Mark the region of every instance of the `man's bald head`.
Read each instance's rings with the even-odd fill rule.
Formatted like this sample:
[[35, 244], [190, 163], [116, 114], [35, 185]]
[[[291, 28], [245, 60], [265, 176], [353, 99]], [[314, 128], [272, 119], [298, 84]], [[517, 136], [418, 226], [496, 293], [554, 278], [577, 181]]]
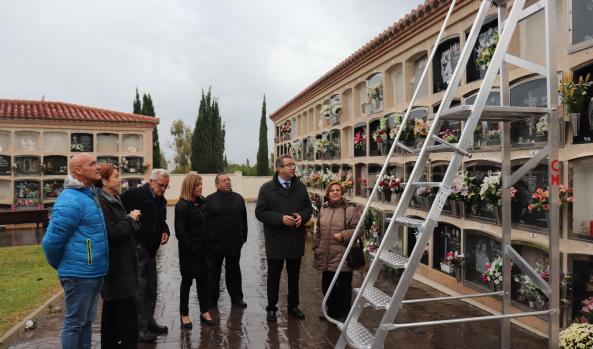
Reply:
[[94, 155], [87, 153], [83, 153], [73, 156], [70, 160], [69, 165], [69, 169], [72, 176], [73, 177], [85, 184], [85, 186], [89, 187], [101, 178], [100, 173], [100, 167], [97, 163], [96, 158]]

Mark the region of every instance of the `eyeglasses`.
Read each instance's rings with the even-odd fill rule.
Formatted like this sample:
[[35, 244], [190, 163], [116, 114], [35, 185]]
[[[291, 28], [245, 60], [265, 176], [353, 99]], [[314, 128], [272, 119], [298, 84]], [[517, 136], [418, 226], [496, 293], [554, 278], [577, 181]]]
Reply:
[[297, 167], [297, 165], [293, 163], [292, 164], [288, 164], [282, 165], [282, 167], [286, 167], [293, 168], [293, 169]]

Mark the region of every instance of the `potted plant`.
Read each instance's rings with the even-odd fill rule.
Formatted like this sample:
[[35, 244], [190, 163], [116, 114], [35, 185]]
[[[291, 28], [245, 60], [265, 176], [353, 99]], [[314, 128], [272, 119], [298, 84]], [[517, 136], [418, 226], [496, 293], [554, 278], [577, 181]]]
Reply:
[[582, 76], [579, 77], [577, 84], [572, 80], [572, 76], [568, 76], [559, 86], [558, 91], [562, 99], [562, 102], [565, 108], [571, 123], [572, 132], [574, 137], [578, 137], [578, 132], [580, 125], [580, 121], [581, 113], [585, 111], [590, 98], [589, 91], [592, 85], [590, 78], [590, 74], [588, 74], [584, 80]]
[[365, 126], [362, 130], [355, 132], [354, 137], [354, 148], [363, 151], [366, 147], [366, 142], [367, 136], [366, 132], [366, 128]]
[[565, 329], [560, 332], [559, 337], [559, 345], [561, 349], [572, 349], [589, 348], [593, 348], [593, 325], [585, 323], [573, 323], [572, 325]]
[[501, 188], [502, 190], [501, 179], [501, 173], [497, 172], [493, 173], [489, 172], [488, 176], [485, 176], [480, 187], [480, 195], [481, 199], [487, 203], [489, 209], [492, 209], [494, 212], [496, 224], [501, 224], [501, 214], [500, 209], [502, 202], [502, 195]]
[[393, 177], [393, 176], [388, 175], [384, 175], [383, 177], [378, 180], [379, 181], [378, 185], [383, 195], [383, 201], [386, 202], [391, 202], [392, 192], [391, 188], [390, 187], [390, 183]]
[[480, 197], [479, 194], [479, 190], [478, 179], [474, 176], [470, 176], [468, 172], [463, 173], [463, 183], [459, 185], [461, 185], [461, 189], [460, 194], [461, 200], [457, 201], [461, 215], [465, 215], [465, 206], [467, 205], [470, 207], [476, 205]]

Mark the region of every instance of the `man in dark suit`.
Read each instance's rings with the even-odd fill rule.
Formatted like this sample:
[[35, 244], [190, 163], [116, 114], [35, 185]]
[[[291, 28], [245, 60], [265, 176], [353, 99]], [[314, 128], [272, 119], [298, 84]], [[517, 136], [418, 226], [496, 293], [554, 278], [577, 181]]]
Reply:
[[276, 173], [271, 181], [264, 184], [260, 189], [255, 212], [257, 219], [263, 223], [265, 239], [268, 271], [267, 280], [267, 295], [268, 299], [267, 314], [267, 320], [273, 322], [277, 320], [276, 314], [281, 273], [285, 262], [288, 276], [288, 314], [303, 320], [305, 316], [299, 309], [299, 278], [301, 258], [304, 254], [305, 236], [304, 224], [311, 218], [312, 208], [307, 190], [303, 183], [295, 177], [296, 164], [291, 156], [284, 155], [279, 157], [275, 162]]
[[170, 234], [166, 219], [166, 207], [167, 203], [164, 194], [169, 184], [169, 173], [162, 169], [153, 169], [149, 182], [140, 187], [128, 190], [121, 195], [122, 202], [127, 211], [138, 210], [142, 212], [140, 219], [140, 228], [135, 236], [139, 261], [139, 282], [136, 293], [136, 299], [138, 315], [138, 340], [144, 342], [155, 342], [157, 333], [167, 333], [169, 328], [157, 324], [154, 317], [157, 295], [156, 253], [160, 245], [164, 245], [168, 242]]
[[210, 290], [209, 303], [211, 308], [217, 307], [220, 291], [220, 280], [223, 260], [225, 264], [225, 275], [226, 287], [233, 304], [244, 308], [248, 305], [244, 302], [242, 288], [242, 279], [240, 265], [241, 248], [247, 239], [248, 228], [245, 201], [241, 195], [232, 191], [231, 180], [227, 174], [219, 174], [214, 178], [217, 191], [206, 198], [207, 219], [210, 256]]

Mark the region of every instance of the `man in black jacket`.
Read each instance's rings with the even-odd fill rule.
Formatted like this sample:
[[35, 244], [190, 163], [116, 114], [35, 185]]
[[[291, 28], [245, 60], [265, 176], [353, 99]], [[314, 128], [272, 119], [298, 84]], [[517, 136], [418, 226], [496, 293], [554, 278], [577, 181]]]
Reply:
[[206, 198], [207, 219], [210, 257], [210, 289], [209, 304], [211, 308], [217, 307], [220, 291], [220, 283], [222, 263], [225, 262], [225, 275], [226, 287], [233, 304], [244, 308], [248, 305], [244, 302], [242, 288], [242, 279], [240, 265], [241, 248], [247, 239], [248, 228], [245, 201], [241, 195], [232, 191], [231, 180], [227, 174], [219, 174], [214, 178], [217, 191]]
[[276, 321], [276, 316], [280, 278], [285, 260], [288, 277], [288, 314], [303, 320], [305, 316], [299, 309], [299, 278], [301, 258], [304, 254], [305, 236], [304, 224], [311, 218], [312, 209], [307, 190], [303, 183], [295, 177], [296, 164], [291, 156], [284, 155], [279, 157], [275, 162], [276, 173], [271, 181], [264, 184], [260, 189], [255, 212], [257, 219], [263, 222], [266, 247], [267, 267], [268, 265], [267, 286], [268, 307], [267, 305], [267, 321]]
[[122, 202], [127, 211], [138, 210], [142, 212], [140, 219], [140, 228], [135, 237], [139, 261], [139, 284], [137, 288], [136, 297], [138, 316], [138, 340], [145, 342], [154, 342], [156, 338], [155, 333], [167, 333], [169, 328], [156, 324], [154, 317], [154, 313], [156, 305], [157, 293], [156, 253], [160, 245], [168, 243], [170, 233], [166, 220], [166, 208], [167, 202], [164, 195], [169, 183], [169, 173], [162, 169], [153, 169], [149, 182], [141, 187], [128, 190], [121, 195]]

